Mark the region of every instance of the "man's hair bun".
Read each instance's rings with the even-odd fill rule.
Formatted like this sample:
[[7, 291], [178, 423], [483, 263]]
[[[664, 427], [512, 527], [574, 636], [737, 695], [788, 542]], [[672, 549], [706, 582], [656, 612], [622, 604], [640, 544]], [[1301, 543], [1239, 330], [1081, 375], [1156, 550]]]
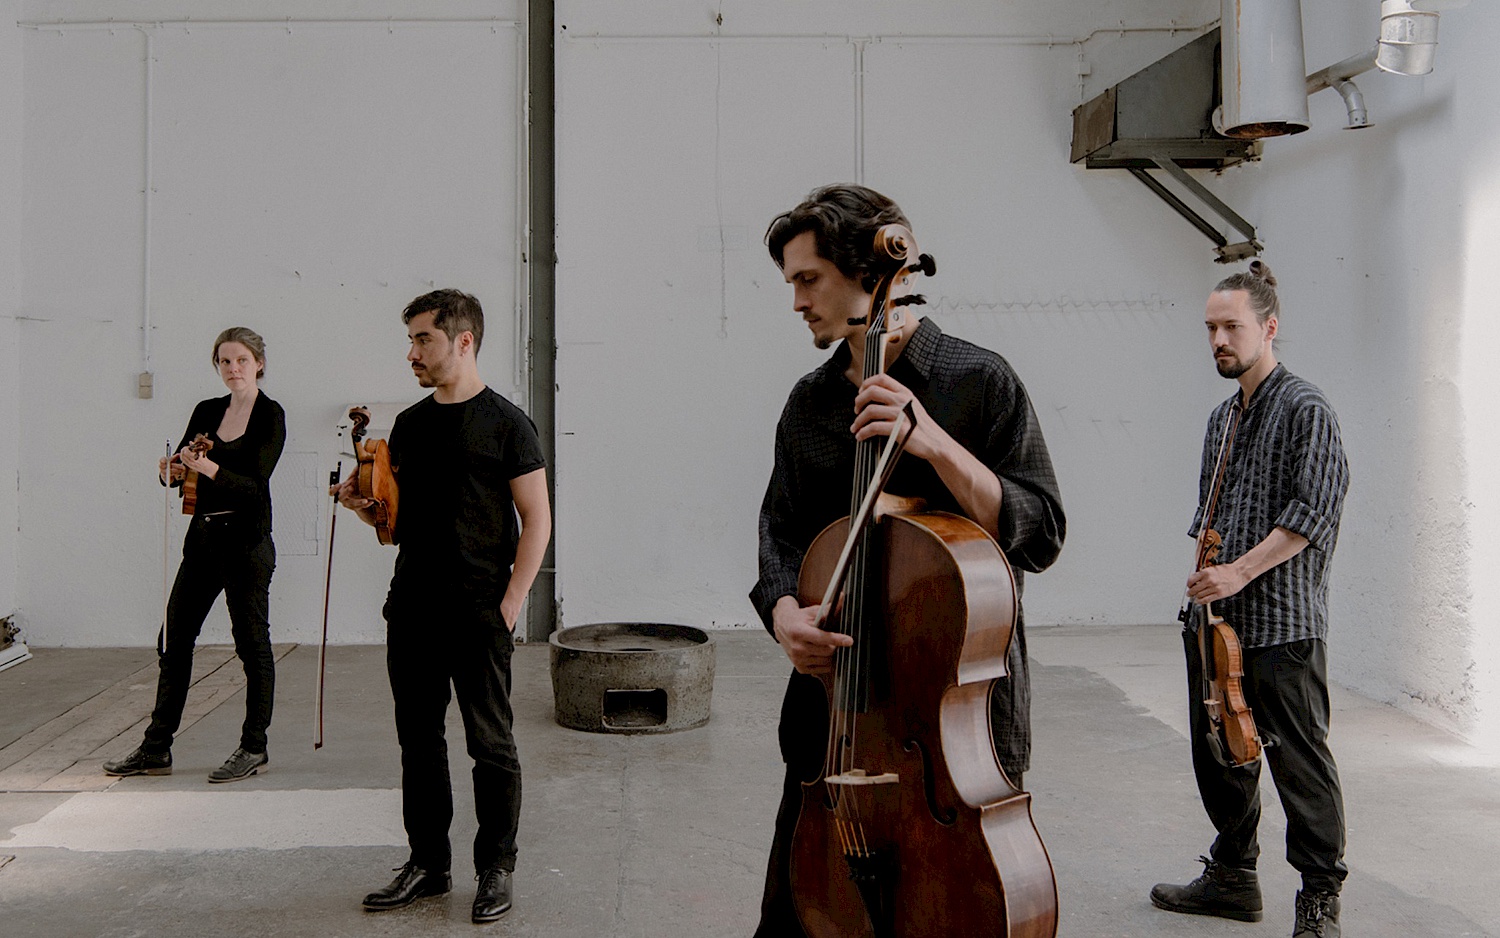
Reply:
[[1277, 280], [1271, 270], [1270, 266], [1260, 259], [1255, 259], [1250, 262], [1249, 267], [1249, 272], [1256, 277], [1264, 281], [1267, 286], [1274, 288], [1277, 286]]

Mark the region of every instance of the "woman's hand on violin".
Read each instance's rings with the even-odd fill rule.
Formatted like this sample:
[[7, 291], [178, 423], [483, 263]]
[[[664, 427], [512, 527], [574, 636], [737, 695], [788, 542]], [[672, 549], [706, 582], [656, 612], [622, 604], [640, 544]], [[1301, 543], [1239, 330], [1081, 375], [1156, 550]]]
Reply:
[[816, 624], [820, 606], [801, 607], [792, 596], [783, 596], [773, 609], [773, 627], [776, 639], [798, 672], [809, 674], [822, 674], [832, 671], [833, 658], [838, 649], [853, 645], [853, 637], [823, 630]]
[[887, 374], [882, 373], [865, 379], [855, 399], [856, 417], [851, 429], [858, 441], [889, 436], [894, 428], [896, 419], [909, 403], [916, 417], [915, 426], [906, 444], [906, 451], [919, 458], [930, 461], [953, 442], [946, 432], [929, 418], [923, 406], [911, 391]]
[[158, 459], [159, 477], [163, 484], [173, 481], [179, 482], [186, 476], [186, 467], [175, 457], [169, 461], [167, 457], [163, 456]]
[[178, 453], [178, 459], [185, 470], [190, 470], [212, 479], [216, 477], [219, 466], [204, 453], [195, 453], [191, 447], [185, 447]]
[[1191, 575], [1187, 582], [1187, 593], [1192, 601], [1200, 605], [1225, 599], [1238, 593], [1248, 584], [1251, 578], [1242, 571], [1237, 563], [1210, 565]]

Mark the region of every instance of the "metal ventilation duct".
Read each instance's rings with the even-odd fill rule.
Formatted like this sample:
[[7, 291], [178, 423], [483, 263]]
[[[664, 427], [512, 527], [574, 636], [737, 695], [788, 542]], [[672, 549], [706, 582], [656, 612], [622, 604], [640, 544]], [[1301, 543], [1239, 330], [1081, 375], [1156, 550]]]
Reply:
[[1304, 132], [1309, 126], [1300, 0], [1222, 0], [1223, 74], [1222, 112], [1215, 115], [1215, 127], [1224, 135], [1248, 140]]

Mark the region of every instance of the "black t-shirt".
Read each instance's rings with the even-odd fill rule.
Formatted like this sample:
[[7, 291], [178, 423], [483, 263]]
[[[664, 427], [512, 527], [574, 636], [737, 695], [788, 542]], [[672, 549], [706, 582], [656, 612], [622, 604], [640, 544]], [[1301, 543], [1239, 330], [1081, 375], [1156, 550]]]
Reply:
[[444, 405], [430, 396], [402, 412], [393, 423], [389, 443], [401, 499], [395, 535], [400, 548], [392, 586], [392, 593], [459, 588], [471, 600], [497, 605], [508, 583], [519, 537], [519, 527], [509, 482], [546, 465], [534, 424], [524, 412], [488, 387], [470, 400]]

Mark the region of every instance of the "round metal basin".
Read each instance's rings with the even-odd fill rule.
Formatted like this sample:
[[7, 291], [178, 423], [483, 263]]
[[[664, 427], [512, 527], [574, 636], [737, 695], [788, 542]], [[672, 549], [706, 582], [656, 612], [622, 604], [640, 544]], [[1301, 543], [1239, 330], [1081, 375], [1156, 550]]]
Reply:
[[705, 725], [709, 718], [715, 665], [714, 644], [707, 631], [687, 626], [656, 623], [601, 623], [562, 629], [549, 638], [556, 721], [563, 726], [586, 731], [631, 734], [671, 732]]

